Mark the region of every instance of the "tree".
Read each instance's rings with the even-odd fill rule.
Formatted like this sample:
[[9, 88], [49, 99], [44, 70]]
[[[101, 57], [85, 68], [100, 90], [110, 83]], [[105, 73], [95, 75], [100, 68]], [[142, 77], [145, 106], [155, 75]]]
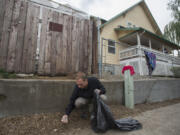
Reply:
[[180, 21], [180, 0], [172, 0], [168, 3], [168, 7], [171, 11], [172, 9], [172, 14], [175, 20], [176, 21]]
[[164, 37], [169, 40], [179, 45], [180, 45], [180, 0], [170, 0], [170, 2], [168, 4], [168, 10], [169, 8], [172, 12], [172, 15], [174, 19], [174, 20], [170, 22], [170, 23], [165, 26], [164, 33]]
[[169, 40], [179, 45], [180, 45], [180, 22], [171, 21], [170, 23], [165, 26], [164, 33], [164, 37]]

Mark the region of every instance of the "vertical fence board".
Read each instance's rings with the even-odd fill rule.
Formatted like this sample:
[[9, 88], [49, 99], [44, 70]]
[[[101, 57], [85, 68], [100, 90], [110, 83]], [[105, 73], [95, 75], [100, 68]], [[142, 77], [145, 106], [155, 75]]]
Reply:
[[6, 63], [7, 65], [7, 56], [8, 52], [9, 38], [10, 33], [11, 29], [10, 29], [12, 17], [12, 15], [14, 4], [14, 0], [6, 0], [6, 5], [5, 9], [6, 9], [5, 11], [3, 25], [2, 34], [3, 32], [2, 37], [0, 44], [1, 47], [0, 52], [0, 68], [6, 69], [7, 68]]
[[[63, 54], [62, 52], [63, 50], [63, 28], [62, 31], [58, 33], [57, 42], [58, 40], [57, 49], [56, 64], [57, 64], [56, 67], [56, 71], [58, 75], [61, 74], [63, 74], [62, 69]], [[62, 27], [64, 27], [63, 24], [63, 18], [64, 20], [63, 15], [62, 13], [59, 13], [58, 23], [62, 25]]]
[[31, 7], [29, 3], [28, 2], [27, 10], [26, 25], [25, 31], [24, 44], [23, 50], [22, 61], [22, 71], [20, 72], [26, 73], [26, 66], [27, 66], [29, 65], [26, 65], [26, 63], [28, 60], [28, 46], [30, 45], [32, 38], [30, 37], [31, 33], [31, 29], [29, 28], [32, 28], [32, 24], [33, 16], [31, 12]]
[[74, 16], [73, 18], [73, 22], [72, 31], [72, 71], [75, 72], [76, 72], [76, 68], [77, 62], [76, 64], [77, 54], [77, 50], [76, 52], [77, 44], [77, 33], [78, 35], [77, 28], [77, 20]]
[[83, 71], [86, 72], [87, 72], [88, 66], [88, 53], [87, 49], [88, 43], [88, 28], [87, 30], [88, 27], [87, 20], [84, 20], [84, 26], [83, 31], [84, 35], [83, 33], [84, 36], [83, 41], [83, 49], [84, 53], [83, 60], [84, 61], [83, 66]]
[[16, 73], [20, 73], [22, 70], [22, 58], [24, 43], [24, 39], [25, 31], [26, 21], [27, 9], [27, 5], [28, 3], [23, 0], [22, 2], [21, 0], [21, 4], [19, 17], [18, 22], [19, 22], [18, 26], [18, 30], [17, 41], [15, 53], [16, 57], [15, 58], [15, 63], [13, 64], [15, 64], [14, 68], [16, 69], [14, 69]]
[[82, 51], [81, 60], [81, 70], [84, 72], [85, 71], [84, 68], [85, 70], [84, 66], [86, 62], [85, 59], [85, 50], [86, 42], [84, 42], [85, 40], [85, 22], [83, 19], [82, 24], [81, 31], [82, 35], [81, 44], [81, 50], [80, 54]]
[[83, 46], [83, 34], [84, 22], [82, 19], [80, 22], [80, 26], [79, 27], [80, 31], [79, 44], [79, 70], [82, 71], [83, 71], [83, 53], [84, 55]]
[[72, 63], [72, 58], [73, 60], [72, 53], [72, 44], [73, 40], [72, 42], [72, 37], [73, 23], [73, 16], [70, 16], [70, 32], [69, 30], [70, 36], [70, 43], [69, 41], [70, 47], [70, 59], [69, 63], [70, 63], [69, 73], [72, 73], [73, 72], [72, 68], [73, 69], [72, 67], [74, 66]]
[[79, 54], [80, 50], [80, 35], [81, 37], [80, 33], [81, 35], [80, 26], [81, 22], [79, 18], [77, 21], [76, 31], [77, 30], [75, 33], [77, 33], [76, 40], [76, 54], [77, 52], [76, 57], [76, 61], [75, 59], [76, 65], [76, 69], [75, 67], [76, 71], [79, 71], [80, 69], [80, 63], [79, 65], [80, 61], [79, 63], [80, 59], [79, 60], [80, 56], [80, 52]]
[[86, 60], [87, 62], [86, 57], [86, 42], [87, 44], [86, 37], [86, 30], [85, 32], [86, 28], [86, 22], [87, 21], [83, 20], [82, 34], [83, 39], [82, 37], [82, 50], [80, 51], [84, 52], [81, 54], [83, 54], [82, 57], [81, 61], [82, 59], [82, 64], [81, 62], [82, 66], [82, 71], [84, 71], [85, 73], [86, 69], [85, 71], [86, 65]]
[[93, 54], [92, 49], [92, 22], [90, 19], [89, 23], [88, 27], [89, 25], [88, 30], [88, 38], [89, 36], [88, 41], [88, 55], [89, 53], [88, 62], [89, 62], [88, 65], [88, 72], [89, 74], [92, 73], [92, 60], [93, 62], [92, 57], [92, 52]]
[[76, 55], [74, 62], [75, 62], [74, 66], [75, 64], [75, 70], [76, 72], [79, 71], [80, 67], [79, 63], [80, 59], [79, 60], [80, 55], [79, 51], [80, 53], [80, 48], [79, 50], [80, 46], [80, 20], [81, 19], [77, 18], [76, 31], [74, 32], [76, 36], [75, 45], [76, 45], [74, 51], [75, 49], [75, 57]]
[[68, 16], [68, 18], [67, 22], [68, 20], [67, 25], [67, 40], [66, 38], [67, 42], [67, 50], [66, 57], [67, 61], [66, 59], [66, 65], [67, 73], [70, 73], [72, 68], [72, 17], [70, 16]]
[[18, 27], [19, 22], [18, 20], [20, 12], [21, 1], [19, 0], [20, 1], [15, 1], [13, 11], [11, 26], [11, 30], [9, 38], [8, 54], [7, 57], [7, 71], [9, 72], [13, 72], [15, 68], [14, 66], [15, 62], [15, 53], [17, 41]]
[[33, 73], [35, 70], [35, 58], [37, 43], [38, 24], [38, 19], [40, 11], [40, 7], [29, 3], [28, 6], [27, 16], [26, 23], [25, 36], [24, 43], [23, 54], [22, 67], [22, 71], [25, 73]]
[[70, 34], [69, 36], [69, 31], [70, 19], [68, 15], [66, 15], [67, 19], [66, 17], [66, 32], [65, 39], [62, 40], [66, 43], [63, 45], [66, 45], [66, 52], [65, 56], [66, 54], [65, 68], [66, 69], [65, 72], [68, 73], [69, 69], [69, 65], [70, 67], [69, 62], [70, 59], [69, 54], [69, 48], [70, 50], [69, 40]]
[[[51, 48], [50, 55], [51, 59], [50, 57], [51, 66], [50, 64], [51, 71], [51, 75], [53, 75], [53, 77], [56, 73], [56, 62], [57, 48], [57, 44], [58, 44], [57, 40], [58, 34], [60, 32], [57, 32], [53, 31], [52, 33]], [[52, 15], [53, 19], [53, 23], [58, 23], [59, 14], [57, 12], [53, 12], [53, 17]]]
[[6, 7], [5, 9], [6, 5], [6, 0], [0, 0], [0, 27], [1, 25], [0, 30], [0, 51], [1, 49], [1, 45], [2, 33], [3, 29], [4, 17], [5, 11]]
[[51, 45], [52, 35], [52, 31], [49, 30], [49, 23], [52, 22], [53, 12], [52, 10], [49, 10], [47, 15], [48, 17], [48, 22], [46, 27], [47, 27], [46, 43], [45, 46], [45, 63], [44, 67], [45, 73], [46, 75], [50, 75], [51, 73], [51, 60], [50, 62], [51, 58], [51, 53], [50, 55], [51, 51]]
[[46, 48], [47, 32], [49, 24], [48, 19], [50, 10], [45, 8], [43, 8], [42, 11], [43, 15], [42, 13], [42, 21], [40, 41], [39, 52], [38, 68], [38, 74], [42, 75], [45, 74], [45, 68], [44, 70], [45, 66], [45, 56]]
[[92, 42], [92, 53], [93, 59], [92, 57], [93, 62], [92, 60], [93, 63], [92, 65], [93, 65], [92, 69], [92, 73], [98, 73], [98, 44], [97, 33], [98, 35], [96, 24], [94, 20], [93, 23], [92, 28], [93, 26], [92, 35], [93, 33]]
[[62, 59], [63, 57], [62, 65], [62, 71], [65, 73], [67, 73], [67, 68], [66, 64], [67, 58], [67, 41], [68, 37], [67, 32], [68, 23], [67, 25], [68, 20], [68, 16], [67, 15], [63, 15], [64, 20], [63, 23], [63, 52], [62, 50], [63, 54], [63, 55]]
[[38, 34], [39, 18], [40, 10], [40, 6], [35, 6], [33, 7], [31, 12], [34, 12], [34, 17], [32, 31], [32, 36], [31, 34], [32, 38], [32, 40], [31, 47], [30, 45], [28, 51], [30, 52], [27, 54], [30, 54], [29, 57], [30, 62], [28, 62], [29, 66], [27, 67], [29, 67], [27, 72], [30, 73], [35, 73], [36, 56], [37, 43], [38, 39]]
[[84, 39], [83, 43], [84, 41], [84, 52], [85, 50], [84, 57], [84, 62], [85, 60], [84, 67], [84, 71], [88, 72], [88, 68], [89, 64], [88, 66], [89, 62], [88, 63], [89, 58], [88, 60], [90, 54], [88, 52], [88, 37], [89, 39], [88, 34], [88, 24], [89, 26], [88, 22], [90, 21], [86, 20], [85, 19], [84, 33], [84, 37], [85, 35]]
[[[57, 36], [57, 40], [56, 38], [57, 42], [57, 46], [56, 51], [57, 51], [56, 60], [56, 73], [59, 74], [63, 74], [62, 69], [62, 64], [63, 58], [62, 60], [63, 54], [62, 56], [63, 52], [62, 54], [63, 46], [63, 38], [62, 40], [63, 33], [63, 29], [61, 33], [60, 31]], [[59, 13], [58, 23], [63, 25], [63, 14]]]

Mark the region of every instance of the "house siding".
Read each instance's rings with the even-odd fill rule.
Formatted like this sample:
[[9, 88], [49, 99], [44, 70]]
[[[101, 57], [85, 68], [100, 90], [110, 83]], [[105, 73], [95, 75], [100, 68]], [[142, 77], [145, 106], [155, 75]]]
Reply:
[[116, 44], [116, 54], [112, 54], [108, 53], [108, 48], [104, 46], [103, 47], [103, 56], [105, 56], [102, 61], [104, 62], [102, 63], [114, 64], [118, 64], [120, 63], [119, 56], [119, 51], [124, 49], [128, 47], [128, 46], [124, 45], [126, 44], [121, 42], [118, 40], [118, 38], [120, 35], [114, 31], [114, 28], [116, 28], [120, 25], [126, 27], [128, 22], [132, 23], [132, 25], [136, 25], [136, 27], [143, 27], [143, 28], [148, 30], [154, 33], [156, 33], [156, 31], [153, 27], [144, 10], [140, 5], [138, 5], [132, 9], [125, 14], [120, 16], [103, 27], [101, 31], [101, 38], [110, 39], [111, 39], [117, 42], [120, 42], [120, 45]]

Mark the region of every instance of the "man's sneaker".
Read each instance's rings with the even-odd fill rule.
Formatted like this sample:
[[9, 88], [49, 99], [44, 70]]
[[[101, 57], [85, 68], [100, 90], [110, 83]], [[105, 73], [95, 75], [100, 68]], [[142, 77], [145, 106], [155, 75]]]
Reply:
[[87, 119], [88, 117], [89, 116], [85, 113], [82, 113], [81, 116], [82, 119]]

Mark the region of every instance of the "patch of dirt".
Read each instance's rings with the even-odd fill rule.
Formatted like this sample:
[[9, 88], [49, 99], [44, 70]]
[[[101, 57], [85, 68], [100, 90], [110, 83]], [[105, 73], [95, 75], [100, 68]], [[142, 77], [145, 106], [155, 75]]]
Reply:
[[[75, 110], [71, 115], [69, 124], [65, 124], [65, 125], [60, 122], [61, 116], [62, 118], [63, 113], [44, 113], [31, 115], [21, 116], [10, 117], [4, 118], [0, 118], [0, 135], [65, 135], [70, 134], [72, 135], [77, 132], [86, 128], [91, 128], [90, 125], [90, 120], [88, 119], [81, 119], [80, 117], [80, 113], [82, 113], [78, 110]], [[141, 113], [150, 110], [178, 103], [180, 103], [180, 99], [176, 99], [174, 100], [170, 100], [168, 101], [155, 103], [139, 104], [135, 106], [135, 109], [128, 109], [121, 105], [109, 105], [110, 108], [116, 120], [117, 119], [118, 119], [126, 117], [139, 115]]]

